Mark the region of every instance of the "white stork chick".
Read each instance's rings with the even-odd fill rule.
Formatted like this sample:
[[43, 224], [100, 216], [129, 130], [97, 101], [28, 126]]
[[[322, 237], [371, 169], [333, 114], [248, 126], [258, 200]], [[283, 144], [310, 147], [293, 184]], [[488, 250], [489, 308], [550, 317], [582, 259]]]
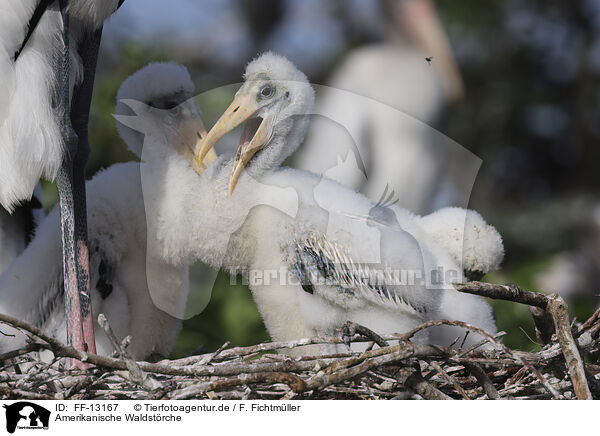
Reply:
[[[184, 164], [177, 167], [181, 177], [168, 186], [173, 198], [180, 194], [179, 205], [163, 212], [163, 220], [169, 219], [173, 224], [170, 229], [187, 228], [190, 233], [183, 242], [180, 234], [174, 231], [162, 235], [162, 246], [179, 250], [181, 258], [200, 257], [203, 261], [237, 272], [250, 271], [250, 287], [270, 335], [278, 341], [322, 334], [332, 334], [349, 319], [381, 333], [404, 332], [427, 320], [451, 317], [473, 323], [493, 333], [495, 328], [490, 308], [482, 298], [460, 294], [452, 288], [451, 282], [462, 280], [462, 271], [453, 259], [425, 233], [414, 215], [395, 206], [374, 212], [378, 207], [359, 194], [337, 183], [308, 172], [278, 167], [302, 142], [313, 104], [313, 91], [305, 76], [289, 60], [267, 52], [247, 65], [244, 82], [232, 103], [201, 143], [198, 157], [200, 161], [222, 136], [246, 120], [236, 156], [222, 156], [199, 177], [188, 171], [191, 183], [197, 183], [200, 195], [185, 192]], [[376, 282], [373, 269], [383, 271], [389, 268], [414, 274], [416, 280]], [[448, 345], [453, 339], [446, 329], [441, 329], [430, 337], [424, 330], [418, 340]], [[295, 189], [296, 195], [282, 195], [266, 207], [265, 186]], [[453, 306], [448, 313], [441, 303], [447, 293], [461, 303], [459, 312]], [[442, 277], [437, 283], [430, 283], [431, 273], [438, 270], [455, 272], [451, 278]], [[283, 212], [294, 208], [298, 209], [295, 217]], [[479, 340], [472, 334], [467, 342]], [[258, 273], [260, 280], [252, 280]], [[207, 232], [215, 237], [206, 238]]]
[[[131, 162], [114, 165], [94, 177], [87, 185], [89, 196], [88, 203], [92, 305], [96, 321], [98, 313], [104, 313], [118, 338], [122, 339], [127, 335], [133, 336], [129, 351], [135, 359], [145, 358], [153, 354], [169, 355], [176, 341], [189, 288], [187, 264], [170, 263], [151, 250], [156, 245], [152, 240], [155, 233], [147, 232], [146, 213], [140, 176], [144, 166], [153, 164]], [[29, 321], [64, 341], [65, 336], [60, 238], [58, 211], [56, 207], [40, 226], [34, 239], [25, 251], [0, 278], [0, 312]], [[196, 132], [205, 132], [194, 101], [187, 101], [193, 94], [194, 86], [185, 67], [172, 63], [151, 64], [129, 77], [120, 88], [118, 97], [136, 99], [147, 104], [149, 110], [163, 133], [161, 146], [178, 155], [185, 138], [187, 144], [196, 144]], [[119, 126], [119, 131], [131, 151], [141, 156], [143, 137], [123, 126]], [[25, 337], [17, 332], [17, 337], [0, 336], [0, 350], [13, 349], [24, 343]], [[110, 354], [113, 350], [102, 330], [96, 326], [98, 353]], [[128, 116], [131, 112], [127, 106], [119, 102], [116, 108], [116, 117]], [[182, 128], [189, 129], [192, 125], [197, 130], [183, 139]], [[7, 333], [8, 327], [2, 326], [2, 332]]]

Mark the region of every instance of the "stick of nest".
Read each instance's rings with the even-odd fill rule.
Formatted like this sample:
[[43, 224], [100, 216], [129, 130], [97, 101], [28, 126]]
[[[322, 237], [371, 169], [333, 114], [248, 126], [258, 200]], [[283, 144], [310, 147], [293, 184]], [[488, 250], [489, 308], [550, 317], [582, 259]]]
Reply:
[[[510, 285], [492, 285], [473, 282], [456, 286], [462, 291], [531, 305], [545, 311], [552, 319], [557, 335], [551, 335], [546, 346], [536, 354], [512, 350], [497, 339], [502, 334], [493, 335], [469, 324], [458, 321], [438, 320], [427, 322], [404, 334], [382, 335], [355, 324], [346, 324], [343, 337], [315, 337], [229, 348], [228, 342], [214, 352], [155, 363], [132, 360], [122, 342], [118, 342], [105, 318], [98, 319], [116, 351], [113, 356], [101, 356], [77, 350], [46, 335], [34, 326], [6, 315], [0, 315], [0, 321], [26, 332], [33, 339], [25, 347], [0, 355], [0, 396], [4, 398], [61, 399], [126, 399], [247, 398], [383, 399], [406, 398], [445, 399], [556, 398], [592, 398], [592, 391], [598, 397], [597, 385], [600, 380], [600, 366], [584, 364], [583, 356], [599, 351], [600, 316], [598, 312], [580, 326], [574, 338], [569, 325], [568, 308], [562, 299], [529, 292]], [[412, 338], [418, 331], [442, 324], [458, 326], [485, 339], [469, 349], [457, 349], [412, 343]], [[39, 350], [50, 350], [58, 362], [71, 357], [96, 366], [86, 370], [66, 370], [59, 365], [40, 361]], [[336, 344], [338, 353], [296, 357], [284, 354], [287, 350], [313, 344]], [[344, 347], [345, 342], [367, 342], [374, 344], [366, 352], [358, 353]], [[484, 344], [492, 344], [495, 349], [481, 349]], [[569, 375], [562, 378], [560, 371]]]
[[570, 377], [572, 381], [577, 398], [583, 400], [593, 399], [586, 376], [583, 361], [572, 333], [569, 320], [568, 307], [565, 301], [558, 295], [547, 296], [542, 294], [524, 290], [513, 284], [499, 285], [481, 282], [471, 282], [455, 285], [456, 289], [462, 292], [484, 296], [489, 298], [506, 300], [537, 307], [544, 310], [552, 317], [558, 341], [566, 363]]

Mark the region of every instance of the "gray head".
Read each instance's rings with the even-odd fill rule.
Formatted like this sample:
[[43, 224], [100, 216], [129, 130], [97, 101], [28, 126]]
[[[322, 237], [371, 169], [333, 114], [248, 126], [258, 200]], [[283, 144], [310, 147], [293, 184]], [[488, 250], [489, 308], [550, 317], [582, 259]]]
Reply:
[[308, 124], [308, 116], [312, 111], [314, 100], [314, 92], [305, 75], [284, 57], [268, 52], [249, 62], [244, 77], [245, 81], [236, 94], [234, 100], [210, 131], [200, 146], [198, 157], [200, 162], [219, 139], [239, 125], [245, 123], [230, 177], [229, 188], [230, 195], [235, 188], [239, 176], [251, 159], [254, 170], [269, 169], [281, 164], [301, 143]]
[[153, 136], [154, 142], [158, 141], [163, 144], [167, 144], [181, 152], [187, 149], [193, 148], [197, 141], [198, 135], [205, 136], [206, 134], [198, 107], [193, 99], [194, 85], [186, 68], [180, 64], [169, 63], [151, 63], [138, 71], [125, 80], [118, 91], [115, 112], [118, 132], [132, 152], [141, 157], [144, 141], [147, 136]]

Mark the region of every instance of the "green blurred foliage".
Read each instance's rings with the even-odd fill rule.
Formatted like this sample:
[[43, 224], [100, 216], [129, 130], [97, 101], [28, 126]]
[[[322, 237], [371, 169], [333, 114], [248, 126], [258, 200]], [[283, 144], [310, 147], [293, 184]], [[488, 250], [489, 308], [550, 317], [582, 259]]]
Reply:
[[[488, 300], [492, 306], [496, 320], [498, 331], [503, 331], [507, 334], [502, 337], [502, 341], [508, 346], [515, 349], [520, 349], [533, 352], [539, 350], [536, 337], [534, 324], [531, 315], [527, 306], [506, 301], [492, 300]], [[547, 258], [543, 258], [524, 263], [507, 274], [505, 271], [498, 271], [487, 275], [483, 280], [493, 283], [512, 283], [516, 284], [524, 289], [533, 290], [534, 286], [531, 279], [535, 273], [541, 271], [547, 266], [548, 262]]]
[[102, 67], [98, 70], [95, 83], [95, 88], [90, 115], [90, 143], [91, 151], [86, 173], [90, 177], [100, 169], [105, 168], [114, 163], [137, 160], [136, 156], [129, 152], [117, 133], [113, 116], [117, 91], [123, 81], [130, 75], [149, 62], [169, 60], [167, 56], [153, 46], [142, 46], [132, 43], [126, 43], [121, 47], [119, 52], [115, 53], [102, 51]]
[[[502, 338], [503, 342], [511, 348], [534, 352], [540, 349], [536, 336], [534, 324], [527, 306], [505, 301], [489, 300], [495, 315], [498, 331], [503, 331], [507, 333]], [[527, 290], [536, 290], [535, 285], [532, 279], [538, 273], [545, 270], [549, 263], [549, 258], [545, 256], [526, 261], [507, 271], [498, 271], [487, 275], [483, 280], [493, 283], [513, 283]], [[569, 299], [569, 308], [571, 316], [582, 322], [594, 313], [598, 306], [591, 303], [588, 296], [579, 295]], [[553, 290], [543, 290], [547, 292]]]
[[199, 286], [192, 283], [191, 294], [202, 294], [211, 293], [210, 302], [204, 311], [198, 315], [184, 322], [184, 326], [172, 356], [180, 357], [190, 353], [202, 345], [206, 351], [215, 350], [227, 340], [234, 346], [249, 345], [265, 341], [269, 338], [250, 291], [246, 286], [239, 284], [231, 284], [231, 280], [226, 273], [220, 272], [217, 277], [213, 287], [210, 283]]

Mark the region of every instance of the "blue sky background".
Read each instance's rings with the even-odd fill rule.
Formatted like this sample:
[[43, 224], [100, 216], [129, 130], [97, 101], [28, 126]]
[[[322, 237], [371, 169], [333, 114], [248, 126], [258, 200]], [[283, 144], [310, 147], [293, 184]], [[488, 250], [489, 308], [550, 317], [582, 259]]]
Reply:
[[[186, 50], [197, 50], [211, 55], [215, 60], [228, 64], [234, 64], [247, 59], [255, 54], [250, 52], [249, 31], [236, 6], [236, 0], [176, 0], [168, 2], [161, 0], [126, 0], [122, 7], [105, 26], [103, 45], [108, 48], [125, 40], [168, 45], [175, 48], [185, 46]], [[318, 0], [286, 0], [288, 4], [285, 17], [265, 45], [265, 49], [274, 50], [293, 59], [307, 73], [339, 52], [345, 42], [342, 28], [330, 6]], [[366, 28], [377, 29], [378, 21], [376, 3], [369, 0], [350, 0], [349, 4], [351, 13]]]

